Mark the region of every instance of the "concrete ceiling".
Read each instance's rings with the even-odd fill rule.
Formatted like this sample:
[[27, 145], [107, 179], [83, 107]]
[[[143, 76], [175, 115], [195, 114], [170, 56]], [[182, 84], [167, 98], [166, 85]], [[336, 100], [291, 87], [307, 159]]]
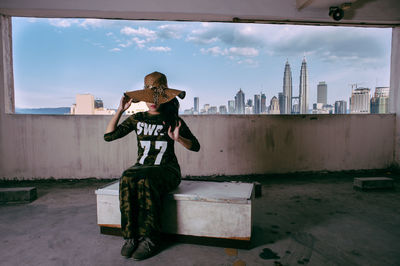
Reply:
[[[356, 25], [379, 26], [400, 26], [400, 0], [245, 0], [149, 0], [145, 1], [141, 0], [68, 0], [0, 0], [0, 13], [12, 16], [53, 17], [113, 18], [124, 19], [169, 20], [238, 22], [279, 23], [306, 24], [338, 25]], [[345, 17], [338, 23], [328, 16], [330, 6], [339, 6], [346, 2], [352, 2], [351, 8], [345, 11]]]

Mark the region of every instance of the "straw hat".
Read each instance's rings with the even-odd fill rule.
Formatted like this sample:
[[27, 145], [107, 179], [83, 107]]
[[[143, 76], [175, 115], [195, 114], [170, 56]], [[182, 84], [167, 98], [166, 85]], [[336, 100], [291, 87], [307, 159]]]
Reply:
[[169, 88], [167, 84], [167, 79], [165, 75], [159, 72], [154, 72], [144, 77], [144, 89], [127, 92], [123, 95], [133, 99], [134, 102], [144, 101], [149, 103], [162, 104], [167, 102], [171, 100], [177, 96], [182, 99], [185, 97], [186, 93], [185, 91], [177, 90]]

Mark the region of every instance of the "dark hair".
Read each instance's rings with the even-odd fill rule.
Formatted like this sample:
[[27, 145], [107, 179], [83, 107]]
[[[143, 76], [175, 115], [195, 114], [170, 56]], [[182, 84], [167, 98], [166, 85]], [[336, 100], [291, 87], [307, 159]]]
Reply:
[[171, 126], [171, 130], [173, 131], [178, 124], [179, 120], [178, 109], [179, 111], [179, 103], [177, 99], [173, 98], [172, 100], [166, 103], [160, 105], [159, 110], [159, 111], [162, 115], [165, 122], [164, 132], [168, 132], [169, 127]]

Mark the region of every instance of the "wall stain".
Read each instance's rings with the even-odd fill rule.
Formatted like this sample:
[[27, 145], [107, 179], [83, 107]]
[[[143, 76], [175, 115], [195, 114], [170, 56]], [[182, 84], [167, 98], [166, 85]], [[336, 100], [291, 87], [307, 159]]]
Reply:
[[276, 149], [275, 148], [274, 134], [273, 133], [274, 131], [270, 128], [269, 127], [266, 131], [266, 136], [265, 134], [266, 142], [266, 147], [272, 150]]
[[289, 145], [293, 143], [293, 130], [290, 128], [286, 133], [284, 140], [284, 143], [287, 145]]

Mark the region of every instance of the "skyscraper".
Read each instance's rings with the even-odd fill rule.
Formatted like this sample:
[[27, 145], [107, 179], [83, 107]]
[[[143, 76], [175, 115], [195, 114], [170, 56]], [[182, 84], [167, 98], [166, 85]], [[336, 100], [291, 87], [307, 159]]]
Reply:
[[327, 103], [327, 85], [323, 80], [321, 83], [320, 81], [318, 85], [317, 86], [317, 103], [322, 103], [324, 105], [328, 104]]
[[244, 114], [245, 112], [245, 96], [244, 92], [240, 89], [237, 93], [235, 97], [235, 109], [237, 114]]
[[228, 103], [228, 110], [229, 114], [235, 114], [235, 101], [233, 100], [229, 100]]
[[370, 113], [370, 89], [368, 88], [358, 88], [354, 90], [353, 89], [352, 94], [350, 100], [350, 112], [353, 113]]
[[279, 106], [280, 110], [280, 114], [285, 114], [285, 95], [284, 97], [283, 93], [278, 93]]
[[307, 64], [304, 56], [302, 63], [300, 72], [300, 76], [299, 95], [299, 110], [300, 114], [307, 114], [308, 112], [308, 103], [307, 99], [308, 95], [308, 81]]
[[225, 105], [221, 105], [220, 107], [219, 105], [219, 113], [222, 114], [227, 114], [227, 109]]
[[274, 96], [273, 96], [270, 102], [269, 110], [269, 114], [280, 114], [279, 106], [279, 102], [277, 98]]
[[199, 97], [194, 97], [194, 113], [197, 114], [199, 113]]
[[261, 113], [265, 114], [267, 112], [266, 101], [266, 95], [263, 93], [261, 93]]
[[388, 113], [389, 95], [389, 87], [376, 87], [375, 90], [374, 97], [371, 98], [371, 113]]
[[283, 105], [281, 110], [283, 110], [283, 114], [291, 114], [292, 106], [292, 75], [290, 65], [287, 59], [285, 66], [283, 81], [283, 94], [284, 100]]
[[260, 114], [261, 112], [261, 102], [260, 95], [254, 95], [254, 104], [253, 113], [256, 114]]
[[335, 114], [346, 114], [347, 112], [347, 103], [346, 101], [340, 100], [341, 101], [336, 101], [335, 104]]

